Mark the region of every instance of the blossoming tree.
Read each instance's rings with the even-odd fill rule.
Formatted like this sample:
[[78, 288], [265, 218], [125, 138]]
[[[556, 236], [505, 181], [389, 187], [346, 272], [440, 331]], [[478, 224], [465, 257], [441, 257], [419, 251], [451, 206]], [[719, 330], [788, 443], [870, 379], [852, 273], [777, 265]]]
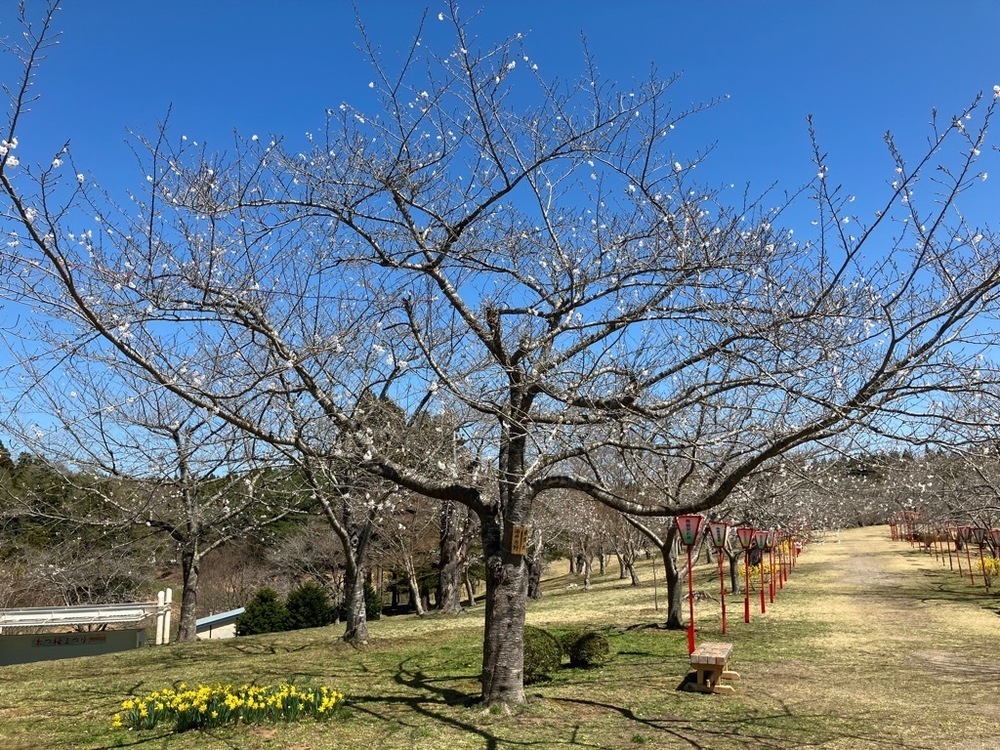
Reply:
[[[520, 37], [479, 44], [452, 3], [441, 17], [453, 29], [453, 46], [438, 53], [417, 42], [392, 68], [361, 33], [374, 65], [370, 105], [333, 107], [323, 132], [305, 152], [287, 152], [277, 139], [237, 139], [226, 155], [207, 153], [163, 131], [149, 140], [144, 191], [125, 210], [60, 165], [29, 173], [9, 161], [0, 171], [8, 214], [20, 223], [15, 247], [3, 250], [5, 292], [61, 319], [60, 329], [253, 437], [312, 460], [348, 460], [375, 478], [470, 509], [479, 517], [486, 574], [482, 691], [486, 704], [524, 701], [522, 664], [527, 575], [521, 542], [530, 531], [533, 511], [553, 490], [570, 489], [639, 519], [714, 508], [770, 460], [806, 444], [859, 428], [885, 431], [927, 413], [929, 393], [961, 387], [971, 359], [985, 344], [973, 322], [998, 302], [1000, 253], [992, 233], [972, 230], [955, 205], [976, 171], [995, 101], [980, 100], [932, 133], [931, 150], [911, 166], [893, 150], [899, 175], [876, 214], [861, 216], [830, 180], [826, 158], [817, 149], [814, 190], [819, 219], [812, 237], [795, 238], [781, 225], [783, 209], [695, 184], [690, 160], [673, 153], [673, 128], [702, 108], [678, 110], [669, 103], [672, 80], [655, 75], [622, 89], [603, 79], [589, 60], [577, 84], [551, 82], [535, 70]], [[424, 461], [420, 450], [352, 418], [359, 400], [370, 391], [387, 393], [408, 415], [450, 409], [473, 415], [462, 438], [473, 459]], [[674, 479], [654, 492], [628, 497], [587, 457], [610, 451], [637, 477], [654, 476], [666, 461]], [[27, 123], [16, 84], [5, 140], [8, 150]], [[26, 38], [27, 83], [45, 30], [38, 26]], [[949, 165], [932, 174], [939, 153]]]

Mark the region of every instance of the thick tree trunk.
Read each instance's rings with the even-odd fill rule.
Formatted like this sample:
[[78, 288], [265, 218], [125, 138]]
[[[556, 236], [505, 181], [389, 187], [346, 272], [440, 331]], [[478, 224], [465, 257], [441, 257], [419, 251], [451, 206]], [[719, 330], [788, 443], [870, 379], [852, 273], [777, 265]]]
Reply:
[[619, 580], [625, 580], [628, 576], [627, 567], [623, 557], [620, 551], [616, 551], [616, 555], [619, 566]]
[[589, 554], [583, 556], [582, 567], [582, 571], [584, 578], [583, 586], [585, 590], [590, 590], [591, 586], [592, 560]]
[[191, 642], [197, 639], [196, 621], [197, 615], [197, 595], [200, 566], [200, 555], [196, 550], [184, 549], [181, 556], [182, 564], [182, 587], [181, 608], [179, 618], [179, 629], [177, 637], [177, 642]]
[[468, 606], [471, 607], [475, 606], [476, 602], [476, 595], [475, 586], [468, 572], [467, 568], [464, 573], [464, 578], [467, 600], [468, 598]]
[[640, 586], [640, 580], [636, 569], [633, 563], [629, 562], [627, 565], [627, 570], [631, 580], [631, 586], [636, 587]]
[[729, 566], [730, 588], [730, 593], [737, 594], [741, 591], [741, 585], [739, 571], [739, 567], [740, 551], [732, 552], [727, 549], [726, 554]]
[[436, 596], [439, 609], [448, 614], [457, 614], [461, 612], [461, 588], [464, 557], [463, 532], [461, 519], [466, 513], [465, 509], [452, 502], [444, 501], [441, 507], [440, 542], [439, 547], [439, 572], [437, 592]]
[[420, 588], [416, 576], [412, 560], [408, 555], [405, 562], [410, 601], [417, 615], [422, 617], [425, 613], [420, 594]]
[[681, 571], [672, 550], [673, 546], [672, 542], [673, 534], [668, 536], [669, 541], [661, 549], [661, 555], [663, 560], [667, 585], [668, 616], [665, 626], [670, 629], [685, 629], [682, 617], [683, 609], [683, 603], [681, 579]]
[[364, 572], [362, 566], [348, 562], [348, 571], [345, 576], [345, 619], [346, 627], [343, 639], [348, 642], [361, 643], [366, 643], [369, 637], [365, 604], [364, 587]]
[[523, 684], [523, 656], [524, 628], [527, 588], [527, 570], [522, 557], [508, 554], [502, 547], [502, 528], [497, 519], [483, 519], [482, 536], [486, 570], [486, 604], [482, 680], [483, 700], [486, 705], [501, 704], [512, 705], [522, 703], [525, 699]]

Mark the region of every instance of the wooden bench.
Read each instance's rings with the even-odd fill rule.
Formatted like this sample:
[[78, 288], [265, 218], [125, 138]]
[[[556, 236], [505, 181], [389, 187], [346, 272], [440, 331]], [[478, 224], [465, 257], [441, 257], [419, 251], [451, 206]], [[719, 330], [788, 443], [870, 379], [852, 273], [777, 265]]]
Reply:
[[696, 648], [690, 655], [690, 662], [697, 674], [696, 682], [689, 683], [685, 686], [686, 690], [709, 693], [730, 694], [736, 692], [732, 686], [719, 684], [722, 679], [736, 680], [740, 679], [740, 674], [728, 670], [728, 661], [733, 649], [733, 644], [727, 643], [704, 643]]

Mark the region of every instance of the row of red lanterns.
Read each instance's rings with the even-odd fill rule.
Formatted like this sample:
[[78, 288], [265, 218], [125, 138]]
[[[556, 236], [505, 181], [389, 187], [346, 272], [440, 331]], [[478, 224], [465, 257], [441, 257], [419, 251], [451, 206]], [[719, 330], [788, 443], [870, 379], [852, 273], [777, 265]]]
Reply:
[[[763, 552], [767, 550], [769, 557], [769, 599], [773, 604], [775, 597], [775, 548], [778, 547], [778, 587], [783, 588], [788, 576], [790, 568], [794, 567], [795, 555], [798, 548], [791, 534], [785, 531], [757, 529], [750, 527], [737, 527], [735, 531], [738, 542], [745, 554], [744, 609], [744, 621], [750, 623], [750, 554], [753, 549], [761, 549], [760, 574], [760, 610], [762, 614], [766, 612], [765, 592], [765, 580]], [[687, 514], [674, 517], [687, 553], [689, 598], [688, 642], [689, 654], [695, 650], [693, 568], [691, 556], [693, 547], [697, 542], [704, 518], [699, 514]], [[727, 546], [731, 524], [719, 521], [709, 521], [708, 526], [708, 537], [714, 547], [720, 552]], [[726, 633], [726, 612], [723, 558], [719, 553], [718, 560], [722, 622], [722, 634]], [[792, 542], [792, 553], [788, 555], [784, 543]]]
[[[930, 538], [927, 548], [943, 563], [946, 554], [952, 571], [957, 557], [960, 576], [965, 576], [957, 543], [961, 539], [966, 553], [966, 567], [971, 585], [976, 585], [969, 546], [974, 543], [978, 548], [980, 568], [985, 587], [989, 590], [990, 584], [985, 565], [984, 546], [991, 541], [995, 550], [1000, 550], [1000, 529], [988, 529], [981, 527], [947, 524], [944, 528], [922, 523], [923, 516], [919, 513], [908, 511], [889, 518], [890, 534], [895, 541], [905, 537], [912, 545], [923, 539], [924, 533]], [[953, 559], [951, 545], [952, 541], [956, 542]], [[926, 527], [924, 532], [917, 530], [920, 525]]]

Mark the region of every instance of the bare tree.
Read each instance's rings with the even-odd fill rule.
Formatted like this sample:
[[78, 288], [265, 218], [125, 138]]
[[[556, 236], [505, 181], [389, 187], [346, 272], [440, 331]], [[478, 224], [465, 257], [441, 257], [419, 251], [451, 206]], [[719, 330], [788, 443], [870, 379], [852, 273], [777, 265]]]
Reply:
[[29, 377], [19, 403], [27, 415], [49, 414], [48, 422], [43, 426], [33, 421], [9, 419], [7, 425], [38, 453], [56, 461], [63, 480], [83, 499], [72, 505], [62, 503], [53, 508], [26, 508], [27, 513], [114, 532], [124, 528], [148, 528], [169, 537], [181, 569], [182, 589], [178, 640], [196, 639], [197, 596], [201, 565], [206, 556], [227, 543], [255, 535], [295, 510], [303, 500], [292, 477], [267, 467], [267, 459], [276, 455], [266, 446], [156, 384], [119, 380], [115, 374], [81, 354], [61, 366], [59, 379], [42, 377], [35, 367], [25, 363]]
[[[144, 191], [124, 210], [67, 167], [72, 155], [61, 149], [52, 164], [33, 171], [8, 158], [0, 173], [9, 216], [21, 227], [2, 252], [4, 292], [60, 319], [60, 330], [81, 348], [101, 349], [121, 372], [141, 374], [247, 435], [310, 461], [344, 460], [387, 483], [470, 508], [479, 517], [487, 584], [482, 680], [485, 703], [523, 702], [522, 658], [527, 572], [520, 544], [547, 492], [570, 488], [636, 518], [712, 509], [768, 462], [805, 444], [857, 429], [920, 432], [933, 393], [961, 387], [986, 339], [972, 322], [996, 305], [1000, 266], [996, 237], [959, 213], [955, 202], [974, 182], [996, 100], [976, 100], [952, 120], [935, 124], [929, 149], [911, 165], [889, 144], [898, 174], [876, 213], [863, 216], [831, 180], [830, 160], [816, 148], [816, 229], [797, 239], [781, 223], [789, 200], [735, 196], [696, 184], [691, 173], [700, 160], [675, 154], [674, 126], [703, 110], [670, 106], [671, 79], [655, 75], [620, 88], [603, 79], [589, 58], [580, 82], [552, 82], [540, 77], [520, 36], [482, 45], [449, 3], [454, 45], [438, 54], [416, 40], [398, 65], [388, 65], [361, 31], [373, 64], [371, 105], [331, 108], [326, 126], [307, 150], [285, 150], [279, 140], [236, 139], [226, 155], [208, 154], [162, 130], [146, 143]], [[395, 441], [389, 447], [352, 411], [365, 391], [389, 395], [410, 419], [434, 409], [475, 414], [463, 436], [470, 458], [424, 462], [420, 450]], [[666, 460], [673, 479], [654, 495], [625, 497], [586, 456], [612, 450], [635, 477], [654, 476]], [[13, 91], [5, 149], [17, 143], [37, 52], [46, 46], [45, 29], [31, 28], [24, 42], [25, 76]]]

